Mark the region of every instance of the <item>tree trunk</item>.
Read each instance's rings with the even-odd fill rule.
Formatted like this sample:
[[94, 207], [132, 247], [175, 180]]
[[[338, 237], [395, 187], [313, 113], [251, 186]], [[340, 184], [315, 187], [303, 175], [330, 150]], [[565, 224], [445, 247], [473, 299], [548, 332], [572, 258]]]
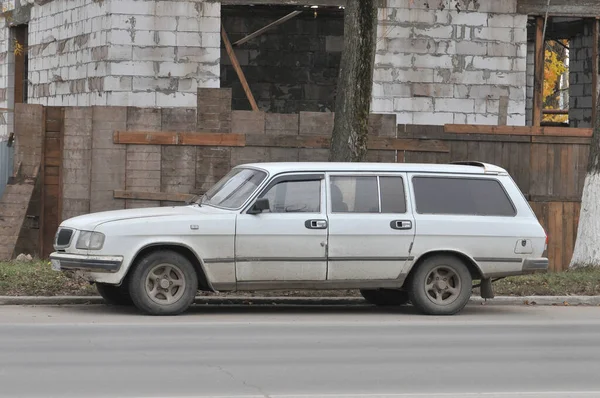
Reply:
[[344, 23], [344, 45], [338, 78], [334, 125], [329, 160], [343, 162], [357, 162], [365, 160], [367, 152], [368, 126], [372, 94], [374, 62], [376, 49], [377, 17], [376, 0], [348, 0], [345, 10]]
[[[587, 172], [584, 184], [576, 242], [573, 255], [570, 264], [570, 268], [590, 267], [600, 267], [600, 154], [600, 112], [597, 112], [597, 117], [590, 148]], [[600, 94], [598, 105], [600, 109]]]

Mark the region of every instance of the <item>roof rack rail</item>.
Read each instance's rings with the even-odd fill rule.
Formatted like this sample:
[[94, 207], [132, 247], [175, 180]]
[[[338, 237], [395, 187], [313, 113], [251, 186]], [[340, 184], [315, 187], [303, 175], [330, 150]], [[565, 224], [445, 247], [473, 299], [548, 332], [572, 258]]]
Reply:
[[470, 166], [474, 166], [481, 167], [485, 169], [486, 168], [486, 164], [482, 162], [474, 161], [452, 161], [454, 162], [450, 162], [450, 164], [461, 165]]

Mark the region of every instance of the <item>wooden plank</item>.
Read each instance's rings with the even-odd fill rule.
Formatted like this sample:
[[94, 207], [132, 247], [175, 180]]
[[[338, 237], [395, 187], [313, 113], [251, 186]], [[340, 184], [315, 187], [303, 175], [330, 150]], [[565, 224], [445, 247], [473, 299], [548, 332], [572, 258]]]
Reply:
[[544, 136], [567, 137], [591, 137], [593, 130], [589, 128], [547, 127], [519, 126], [506, 126], [484, 125], [466, 125], [446, 124], [443, 131], [448, 134], [472, 134], [501, 135], [530, 136]]
[[592, 98], [592, 128], [596, 127], [597, 121], [598, 93], [599, 55], [599, 45], [600, 23], [597, 18], [593, 21], [592, 38], [592, 85], [593, 89]]
[[306, 148], [327, 149], [330, 145], [330, 138], [323, 136], [291, 135], [276, 135], [254, 134], [248, 134], [246, 137], [246, 146], [259, 147], [270, 147], [293, 148]]
[[242, 147], [246, 145], [246, 135], [242, 134], [226, 133], [227, 134], [219, 133], [180, 133], [179, 143], [182, 145], [211, 146]]
[[293, 18], [302, 13], [302, 11], [293, 11], [285, 16], [271, 23], [256, 31], [233, 43], [233, 46], [238, 46], [251, 40], [259, 36], [265, 32]]
[[600, 3], [596, 0], [552, 0], [548, 7], [548, 0], [518, 0], [517, 5], [517, 13], [533, 16], [534, 15], [540, 16], [545, 15], [547, 10], [549, 16], [589, 17], [592, 16], [600, 16]]
[[59, 182], [59, 178], [56, 174], [56, 176], [47, 175], [46, 173], [44, 180], [45, 185], [57, 185], [58, 187]]
[[259, 109], [252, 93], [247, 82], [247, 81], [235, 54], [223, 25], [221, 23], [221, 36], [227, 52], [232, 63], [233, 68], [236, 72], [253, 111], [258, 111]]
[[115, 190], [113, 195], [115, 199], [142, 200], [164, 201], [175, 202], [184, 202], [194, 197], [194, 195], [190, 194], [177, 193], [155, 192], [126, 191], [124, 190]]
[[549, 206], [549, 218], [548, 222], [549, 230], [549, 248], [548, 252], [550, 259], [550, 270], [555, 271], [559, 270], [561, 266], [560, 262], [562, 257], [563, 240], [561, 220], [562, 218], [562, 202], [553, 202], [548, 204]]
[[400, 150], [407, 151], [430, 152], [442, 152], [449, 153], [450, 151], [449, 144], [446, 142], [435, 140], [400, 139], [380, 137], [370, 137], [368, 143], [368, 148], [374, 150]]
[[135, 131], [131, 132], [123, 131], [116, 131], [113, 135], [113, 142], [116, 144], [144, 144], [167, 145], [179, 145], [179, 134], [171, 132], [153, 132]]
[[545, 66], [545, 39], [543, 36], [544, 18], [538, 17], [536, 21], [535, 50], [534, 57], [534, 89], [533, 108], [532, 125], [535, 127], [540, 126], [542, 119], [543, 97], [544, 68]]
[[532, 136], [531, 139], [533, 143], [561, 144], [587, 145], [591, 144], [591, 138], [573, 137], [565, 137], [543, 136]]
[[566, 145], [566, 154], [563, 163], [566, 167], [566, 171], [562, 172], [562, 178], [566, 181], [567, 185], [566, 195], [571, 196], [578, 196], [577, 183], [574, 172], [575, 168], [575, 164], [573, 155], [574, 151], [573, 145]]
[[[558, 171], [555, 170], [555, 146], [551, 145], [547, 145], [546, 155], [544, 168], [546, 176], [546, 185], [544, 188], [543, 193], [551, 196], [555, 194], [554, 189], [554, 173]], [[542, 156], [543, 159], [543, 153]]]

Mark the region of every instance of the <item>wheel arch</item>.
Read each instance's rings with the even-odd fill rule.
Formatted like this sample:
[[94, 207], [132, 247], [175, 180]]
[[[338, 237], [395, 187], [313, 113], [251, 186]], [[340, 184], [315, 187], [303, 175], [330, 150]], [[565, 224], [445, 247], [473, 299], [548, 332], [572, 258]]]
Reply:
[[455, 257], [464, 262], [468, 269], [470, 273], [473, 280], [478, 280], [483, 279], [484, 275], [481, 269], [475, 260], [471, 257], [464, 253], [457, 250], [447, 249], [442, 250], [434, 250], [426, 252], [417, 257], [415, 261], [409, 271], [406, 278], [405, 284], [413, 276], [415, 272], [422, 263], [429, 258], [440, 255], [447, 255]]
[[192, 249], [188, 245], [178, 242], [158, 242], [145, 245], [138, 250], [133, 257], [131, 263], [132, 265], [125, 276], [124, 281], [131, 274], [131, 270], [135, 267], [140, 258], [153, 252], [162, 250], [175, 252], [183, 256], [191, 262], [195, 269], [198, 277], [199, 289], [207, 291], [216, 292], [208, 276], [202, 258]]

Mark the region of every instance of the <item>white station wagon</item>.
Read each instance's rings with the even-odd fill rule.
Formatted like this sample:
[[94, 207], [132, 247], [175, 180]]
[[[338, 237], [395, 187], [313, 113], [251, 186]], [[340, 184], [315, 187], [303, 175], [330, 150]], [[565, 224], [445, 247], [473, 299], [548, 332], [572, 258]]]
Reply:
[[410, 303], [426, 315], [452, 315], [462, 310], [472, 294], [474, 280], [480, 280], [482, 298], [493, 298], [492, 280], [498, 278], [547, 270], [548, 260], [545, 256], [547, 236], [520, 190], [506, 171], [496, 166], [475, 162], [449, 164], [313, 163], [251, 163], [236, 167], [204, 195], [184, 206], [121, 210], [96, 213], [68, 219], [58, 228], [51, 260], [53, 269], [79, 275], [96, 284], [99, 293], [110, 303], [124, 305], [132, 303], [145, 314], [170, 315], [182, 313], [193, 303], [198, 290], [217, 292], [298, 289], [359, 289], [366, 300], [375, 305], [401, 305]]

